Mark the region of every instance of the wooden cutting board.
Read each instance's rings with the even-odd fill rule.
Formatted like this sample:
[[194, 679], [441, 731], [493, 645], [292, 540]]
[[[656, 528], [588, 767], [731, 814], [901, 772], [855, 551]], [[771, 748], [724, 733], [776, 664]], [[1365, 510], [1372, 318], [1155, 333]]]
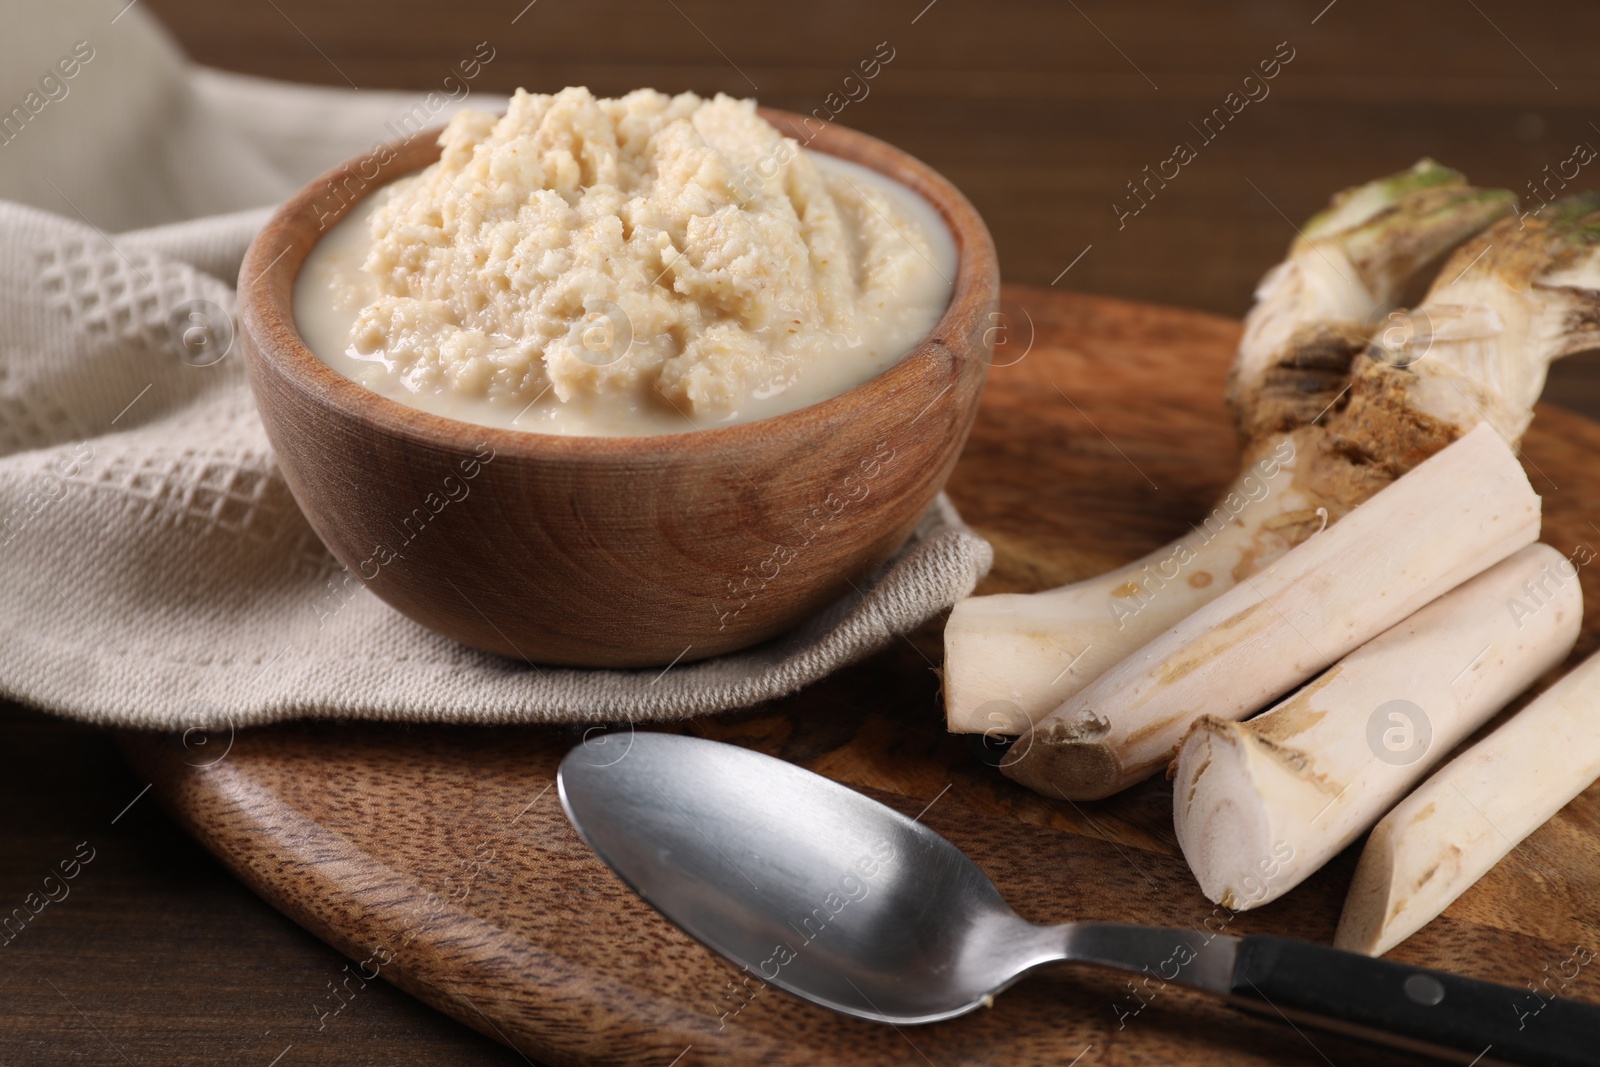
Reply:
[[[1124, 978], [1063, 967], [1026, 979], [977, 1014], [931, 1026], [897, 1029], [839, 1017], [745, 976], [674, 928], [624, 887], [577, 838], [561, 811], [552, 776], [580, 729], [427, 727], [319, 722], [247, 730], [202, 749], [151, 735], [126, 735], [125, 752], [177, 819], [257, 893], [350, 958], [343, 989], [322, 990], [306, 1020], [325, 1022], [377, 975], [543, 1064], [1082, 1064], [1344, 1065], [1410, 1062], [1331, 1036], [1257, 1020], [1173, 988], [1136, 1000]], [[1110, 568], [1171, 539], [1206, 510], [1237, 464], [1221, 390], [1240, 326], [1210, 315], [1021, 287], [1008, 289], [1010, 327], [971, 440], [948, 488], [968, 520], [995, 543], [998, 562], [983, 591], [1039, 589]], [[924, 821], [967, 851], [1024, 917], [1041, 922], [1098, 919], [1277, 933], [1330, 941], [1356, 855], [1352, 849], [1277, 903], [1234, 917], [1207, 902], [1192, 882], [1172, 837], [1170, 785], [1157, 779], [1103, 803], [1053, 802], [1014, 785], [977, 759], [968, 739], [944, 732], [935, 674], [941, 643], [934, 627], [792, 698], [750, 711], [669, 728], [758, 748], [840, 780]], [[1600, 951], [1600, 788], [1591, 788], [1429, 926], [1393, 952], [1396, 958], [1524, 987], [1561, 973], [1577, 947]], [[1544, 540], [1565, 551], [1600, 543], [1600, 425], [1544, 407], [1525, 441], [1526, 465], [1545, 506]], [[1584, 568], [1585, 628], [1572, 662], [1596, 647], [1600, 578]], [[1566, 994], [1600, 1002], [1600, 979], [1588, 968], [1567, 982]]]

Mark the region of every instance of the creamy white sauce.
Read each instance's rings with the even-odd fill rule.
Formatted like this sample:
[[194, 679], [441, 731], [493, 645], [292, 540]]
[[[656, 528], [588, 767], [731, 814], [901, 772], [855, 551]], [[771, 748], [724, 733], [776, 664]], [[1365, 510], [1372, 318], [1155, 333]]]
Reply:
[[[918, 345], [938, 322], [949, 302], [957, 265], [957, 251], [952, 235], [935, 209], [914, 192], [871, 169], [821, 153], [805, 153], [826, 173], [893, 201], [896, 231], [907, 224], [917, 229], [918, 256], [930, 269], [911, 274], [909, 284], [882, 301], [859, 336], [837, 336], [837, 347], [796, 363], [782, 379], [745, 393], [734, 407], [699, 418], [647, 392], [574, 396], [562, 402], [548, 391], [527, 404], [512, 404], [448, 391], [411, 389], [381, 350], [362, 354], [351, 339], [358, 314], [378, 295], [374, 282], [362, 268], [373, 242], [369, 226], [372, 214], [391, 195], [388, 187], [369, 196], [319, 240], [300, 270], [294, 293], [294, 316], [299, 333], [309, 349], [335, 371], [375, 392], [417, 409], [469, 423], [541, 433], [571, 435], [632, 436], [671, 433], [758, 420], [803, 408], [847, 391], [880, 374]], [[627, 326], [596, 320], [587, 327], [605, 334], [605, 358], [616, 358]], [[574, 334], [583, 335], [585, 326], [579, 322]]]

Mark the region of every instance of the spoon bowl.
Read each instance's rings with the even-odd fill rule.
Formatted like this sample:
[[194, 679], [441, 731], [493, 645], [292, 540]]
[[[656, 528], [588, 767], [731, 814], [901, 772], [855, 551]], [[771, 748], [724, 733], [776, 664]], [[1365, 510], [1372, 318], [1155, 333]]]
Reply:
[[562, 763], [559, 786], [563, 802], [586, 840], [640, 895], [709, 947], [743, 964], [761, 980], [852, 1016], [901, 1023], [931, 1022], [969, 1012], [1019, 975], [1019, 958], [1031, 966], [1061, 958], [1059, 939], [1016, 916], [981, 870], [947, 841], [926, 827], [835, 782], [748, 750], [676, 735], [637, 733], [603, 736], [575, 749]]

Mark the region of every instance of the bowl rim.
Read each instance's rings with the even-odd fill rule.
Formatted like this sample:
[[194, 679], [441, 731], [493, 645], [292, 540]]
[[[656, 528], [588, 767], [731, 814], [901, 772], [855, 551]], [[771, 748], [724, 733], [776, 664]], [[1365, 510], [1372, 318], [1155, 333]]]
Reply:
[[[961, 340], [974, 320], [996, 310], [999, 298], [998, 262], [991, 235], [972, 203], [947, 179], [911, 154], [860, 131], [764, 106], [757, 112], [804, 147], [866, 166], [920, 195], [944, 221], [955, 244], [957, 260], [949, 304], [929, 332], [893, 364], [851, 389], [791, 411], [735, 424], [644, 435], [569, 435], [480, 424], [411, 407], [349, 379], [312, 352], [300, 334], [292, 310], [299, 271], [319, 240], [374, 191], [435, 162], [437, 151], [419, 165], [390, 173], [393, 163], [381, 163], [376, 177], [364, 177], [366, 167], [387, 152], [397, 159], [421, 145], [436, 145], [443, 124], [375, 147], [320, 174], [279, 207], [253, 239], [242, 261], [238, 282], [238, 320], [257, 361], [270, 362], [293, 386], [352, 419], [445, 450], [491, 447], [494, 454], [579, 461], [661, 463], [710, 449], [726, 456], [739, 455], [756, 441], [797, 443], [869, 412], [892, 410], [892, 400], [924, 383], [945, 381], [944, 390], [927, 403], [927, 408], [953, 389], [954, 376], [942, 368], [947, 358], [955, 367], [981, 356]], [[320, 231], [307, 243], [294, 236], [330, 190], [347, 189], [353, 180], [358, 190], [348, 199], [336, 192], [340, 207], [324, 214]]]

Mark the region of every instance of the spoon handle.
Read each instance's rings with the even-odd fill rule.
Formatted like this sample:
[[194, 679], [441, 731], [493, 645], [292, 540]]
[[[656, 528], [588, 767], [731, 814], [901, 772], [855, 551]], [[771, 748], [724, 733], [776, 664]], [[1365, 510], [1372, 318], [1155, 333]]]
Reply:
[[1565, 979], [1548, 969], [1529, 978], [1543, 978], [1544, 985], [1519, 988], [1484, 982], [1295, 940], [1266, 936], [1249, 936], [1240, 941], [1230, 991], [1238, 1006], [1414, 1052], [1427, 1053], [1461, 1063], [1591, 1067], [1600, 1062], [1600, 1007], [1558, 997], [1548, 986], [1564, 984]]

